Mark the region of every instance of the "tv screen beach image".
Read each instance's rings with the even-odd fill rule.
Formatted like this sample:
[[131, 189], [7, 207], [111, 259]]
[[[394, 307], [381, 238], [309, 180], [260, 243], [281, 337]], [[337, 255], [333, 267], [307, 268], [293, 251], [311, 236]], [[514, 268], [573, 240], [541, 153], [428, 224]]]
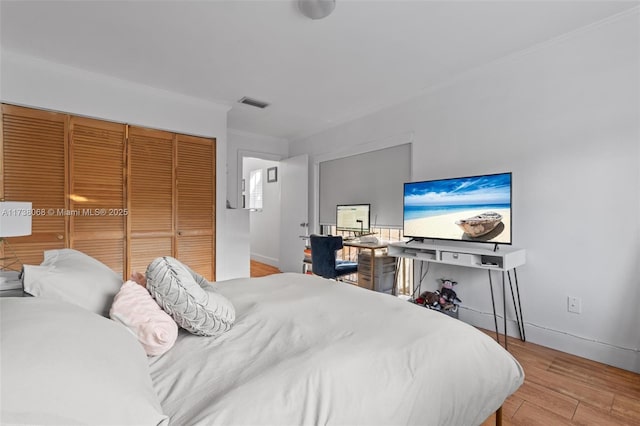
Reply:
[[410, 183], [405, 183], [404, 194], [404, 236], [419, 238], [476, 241], [511, 244], [511, 173], [498, 174]]

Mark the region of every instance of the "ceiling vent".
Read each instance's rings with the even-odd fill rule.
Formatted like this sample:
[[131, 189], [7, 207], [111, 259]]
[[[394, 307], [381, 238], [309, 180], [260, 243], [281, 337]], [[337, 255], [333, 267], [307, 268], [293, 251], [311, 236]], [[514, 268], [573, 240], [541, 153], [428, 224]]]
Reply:
[[246, 96], [237, 101], [243, 104], [263, 109], [270, 105], [269, 104], [269, 103], [251, 98]]

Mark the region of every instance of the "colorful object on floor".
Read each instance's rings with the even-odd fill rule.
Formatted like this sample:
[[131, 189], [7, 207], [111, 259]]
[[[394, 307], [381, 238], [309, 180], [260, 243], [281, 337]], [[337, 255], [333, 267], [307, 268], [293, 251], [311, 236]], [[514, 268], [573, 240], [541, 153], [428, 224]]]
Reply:
[[453, 313], [457, 313], [458, 307], [461, 302], [453, 288], [458, 283], [452, 280], [442, 278], [444, 279], [440, 279], [442, 285], [441, 289], [434, 292], [428, 291], [422, 292], [419, 297], [411, 301], [414, 303], [435, 310], [450, 314]]

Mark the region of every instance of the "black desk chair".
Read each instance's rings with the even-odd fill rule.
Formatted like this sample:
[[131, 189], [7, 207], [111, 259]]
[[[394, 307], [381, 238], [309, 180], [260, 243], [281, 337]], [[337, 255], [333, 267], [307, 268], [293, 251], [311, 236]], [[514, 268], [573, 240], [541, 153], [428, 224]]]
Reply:
[[354, 262], [336, 259], [336, 251], [343, 248], [343, 241], [341, 236], [333, 236], [311, 235], [310, 238], [312, 266], [312, 272], [316, 275], [331, 279], [336, 279], [343, 276], [357, 272], [358, 264]]

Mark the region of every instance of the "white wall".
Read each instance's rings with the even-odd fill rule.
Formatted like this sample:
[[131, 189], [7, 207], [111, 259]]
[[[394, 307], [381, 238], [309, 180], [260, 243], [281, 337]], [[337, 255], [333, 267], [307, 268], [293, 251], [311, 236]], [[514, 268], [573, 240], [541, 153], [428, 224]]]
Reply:
[[243, 157], [261, 158], [271, 160], [280, 160], [288, 157], [288, 141], [282, 139], [229, 129], [228, 128], [227, 169], [228, 173], [227, 178], [227, 194], [230, 205], [235, 208], [240, 207], [239, 196], [241, 191], [239, 177], [242, 172], [242, 161]]
[[227, 119], [228, 106], [205, 101], [54, 63], [3, 49], [1, 53], [0, 82], [0, 101], [9, 103], [37, 108], [42, 108], [102, 119], [183, 133], [216, 138], [217, 162], [217, 200], [216, 231], [217, 239], [216, 262], [216, 278], [220, 280], [236, 275], [232, 263], [225, 260], [226, 242], [234, 233], [225, 226], [226, 221], [225, 206], [226, 201]]
[[250, 277], [250, 211], [243, 209], [226, 209], [226, 220], [227, 234], [230, 238], [227, 238], [225, 248], [227, 252], [225, 255], [225, 261], [229, 262], [232, 267], [225, 268], [228, 275], [226, 279]]
[[279, 167], [279, 162], [254, 158], [245, 157], [243, 163], [243, 174], [246, 184], [247, 207], [249, 195], [249, 180], [250, 172], [262, 168], [263, 180], [263, 209], [250, 212], [250, 251], [251, 259], [274, 266], [279, 268], [280, 232], [281, 200], [281, 180], [274, 182], [267, 182], [267, 169], [273, 167]]
[[[638, 10], [473, 71], [418, 98], [291, 144], [290, 155], [308, 153], [313, 160], [367, 141], [390, 140], [404, 134], [413, 134], [413, 180], [418, 180], [513, 171], [513, 245], [527, 249], [527, 264], [518, 270], [527, 338], [533, 342], [640, 372], [638, 350], [640, 339], [640, 112]], [[436, 278], [451, 277], [460, 283], [457, 290], [466, 307], [460, 318], [479, 326], [494, 329], [486, 272], [462, 268], [432, 266], [425, 283], [427, 288], [436, 288]], [[582, 314], [567, 313], [567, 295], [582, 298]], [[311, 189], [316, 188], [315, 176], [311, 176]], [[311, 196], [310, 211], [317, 209]]]

